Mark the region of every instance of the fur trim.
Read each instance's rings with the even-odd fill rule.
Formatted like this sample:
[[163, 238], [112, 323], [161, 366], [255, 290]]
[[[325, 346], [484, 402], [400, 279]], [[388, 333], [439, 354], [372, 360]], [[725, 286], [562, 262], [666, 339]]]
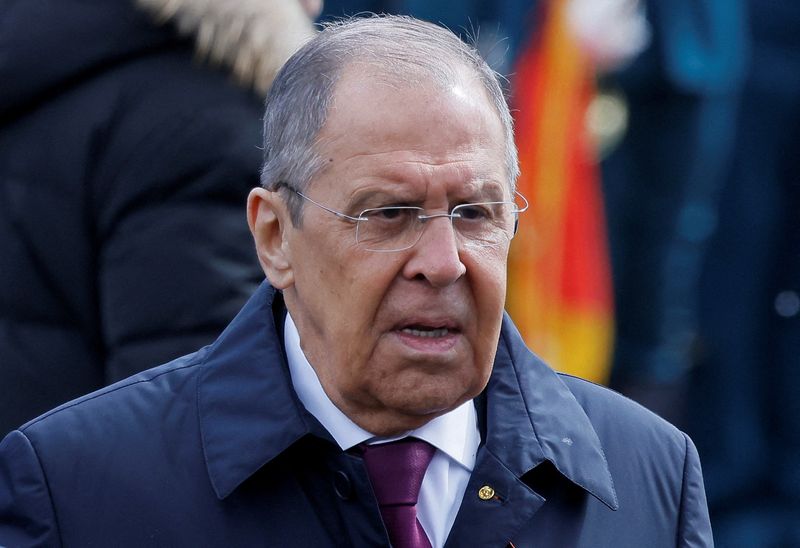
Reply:
[[245, 86], [254, 88], [260, 94], [265, 95], [277, 71], [296, 49], [314, 35], [314, 28], [299, 0], [136, 0], [137, 5], [154, 16], [159, 23], [172, 22], [182, 35], [194, 35], [198, 56], [214, 65], [223, 65], [230, 69], [240, 83]]

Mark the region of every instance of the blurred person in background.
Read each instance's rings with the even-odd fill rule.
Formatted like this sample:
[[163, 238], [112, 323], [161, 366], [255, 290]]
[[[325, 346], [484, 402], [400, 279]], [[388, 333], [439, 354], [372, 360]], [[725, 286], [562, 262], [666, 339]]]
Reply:
[[687, 429], [696, 440], [704, 464], [711, 516], [720, 547], [792, 547], [800, 546], [800, 371], [800, 169], [797, 157], [800, 146], [800, 7], [790, 1], [645, 2], [653, 36], [652, 45], [629, 66], [602, 76], [600, 85], [624, 106], [627, 125], [621, 141], [602, 162], [614, 270], [617, 334], [611, 385]]
[[58, 404], [210, 342], [233, 316], [262, 277], [252, 249], [242, 208], [249, 190], [259, 182], [261, 99], [277, 70], [298, 45], [313, 34], [312, 20], [322, 6], [312, 0], [242, 0], [223, 2], [201, 0], [0, 0], [0, 339], [0, 435]]
[[800, 165], [796, 159], [800, 145], [800, 39], [800, 8], [788, 1], [755, 2], [716, 0], [686, 2], [645, 2], [646, 14], [653, 33], [652, 45], [631, 64], [601, 76], [601, 88], [624, 109], [622, 139], [602, 162], [614, 273], [617, 334], [611, 385], [687, 429], [696, 440], [704, 464], [712, 521], [720, 547], [800, 547], [800, 380]]
[[744, 76], [747, 47], [743, 0], [678, 0], [667, 2], [647, 1], [641, 3], [651, 31], [650, 46], [628, 64], [602, 73], [599, 86], [610, 102], [609, 117], [617, 118], [618, 141], [609, 148], [601, 164], [613, 271], [616, 328], [611, 385], [680, 425], [685, 421], [686, 387], [698, 340], [698, 286], [701, 267], [715, 223], [719, 190], [723, 183], [724, 171], [731, 160], [737, 101]]
[[793, 0], [747, 1], [751, 52], [735, 128], [733, 152], [725, 171], [719, 205], [719, 219], [701, 277], [698, 361], [690, 385], [690, 419], [686, 426], [697, 439], [706, 472], [710, 508], [719, 546], [738, 548], [792, 548], [800, 546], [800, 31], [800, 4]]

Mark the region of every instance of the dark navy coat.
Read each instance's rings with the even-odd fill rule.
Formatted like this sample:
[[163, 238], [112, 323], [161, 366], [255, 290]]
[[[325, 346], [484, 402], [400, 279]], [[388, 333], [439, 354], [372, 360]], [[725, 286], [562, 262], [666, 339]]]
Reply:
[[243, 208], [249, 190], [259, 183], [262, 104], [256, 94], [232, 83], [229, 74], [203, 65], [194, 58], [192, 38], [181, 37], [172, 25], [157, 26], [146, 13], [134, 9], [134, 0], [0, 0], [0, 436], [61, 403], [211, 343], [232, 319], [264, 276], [256, 259]]
[[[260, 546], [357, 547], [390, 545], [361, 458], [341, 451], [327, 432], [304, 408], [293, 391], [279, 332], [284, 312], [281, 296], [265, 283], [213, 345], [64, 405], [10, 433], [0, 444], [0, 544], [10, 546]], [[475, 400], [483, 442], [461, 508], [447, 542], [448, 547], [633, 547], [712, 546], [712, 540], [698, 455], [687, 436], [627, 398], [580, 379], [556, 374], [527, 349], [509, 318], [504, 319], [494, 370], [485, 392]], [[484, 501], [477, 494], [483, 485], [494, 487], [495, 497]]]

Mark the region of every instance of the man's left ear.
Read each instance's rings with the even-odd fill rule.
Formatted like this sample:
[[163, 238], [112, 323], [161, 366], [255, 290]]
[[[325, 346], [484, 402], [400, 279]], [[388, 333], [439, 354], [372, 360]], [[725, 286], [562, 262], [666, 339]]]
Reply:
[[273, 287], [283, 290], [292, 285], [294, 281], [285, 233], [291, 226], [291, 222], [286, 204], [277, 193], [259, 187], [252, 190], [248, 196], [247, 211], [248, 224], [254, 239], [258, 258], [263, 270]]

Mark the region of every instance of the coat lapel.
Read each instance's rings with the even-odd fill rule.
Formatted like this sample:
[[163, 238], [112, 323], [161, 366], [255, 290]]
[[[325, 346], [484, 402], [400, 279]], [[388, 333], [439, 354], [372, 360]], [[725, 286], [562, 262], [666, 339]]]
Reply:
[[510, 319], [506, 316], [492, 376], [486, 390], [486, 445], [518, 478], [530, 471], [544, 460], [549, 461], [566, 478], [592, 495], [614, 511], [618, 505], [612, 478], [601, 443], [587, 415], [572, 393], [554, 371], [528, 350]]
[[[555, 468], [554, 472], [614, 510], [618, 507], [613, 481], [598, 437], [586, 413], [557, 374], [528, 350], [510, 319], [506, 315], [491, 378], [481, 398], [479, 409], [483, 409], [483, 436], [484, 440], [458, 515], [446, 545], [505, 546], [548, 503], [542, 493], [538, 493], [525, 482], [536, 476], [532, 471], [544, 463], [550, 463], [541, 470]], [[487, 497], [488, 490], [480, 491], [484, 487], [490, 488], [494, 496]]]

